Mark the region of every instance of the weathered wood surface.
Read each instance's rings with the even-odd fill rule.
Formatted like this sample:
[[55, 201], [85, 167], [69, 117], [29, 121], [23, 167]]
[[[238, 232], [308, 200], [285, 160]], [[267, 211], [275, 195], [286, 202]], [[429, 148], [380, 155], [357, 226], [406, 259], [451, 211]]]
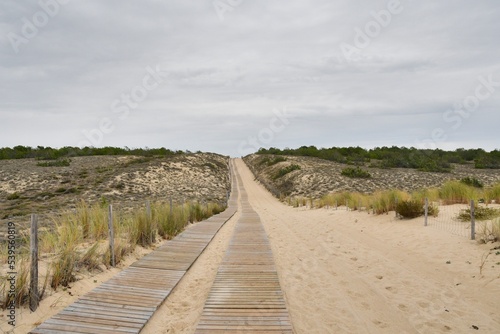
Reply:
[[242, 215], [236, 225], [234, 233], [207, 300], [205, 304], [203, 313], [196, 330], [196, 334], [233, 333], [293, 333], [292, 325], [288, 314], [280, 285], [268, 239], [259, 217], [249, 204], [240, 178], [240, 199], [242, 206]]
[[29, 333], [38, 334], [85, 333], [94, 334], [139, 333], [153, 314], [179, 282], [186, 272], [201, 254], [218, 231], [236, 212], [238, 195], [236, 182], [233, 177], [231, 196], [228, 203], [229, 207], [222, 213], [194, 225], [153, 252], [139, 260], [108, 281], [84, 295], [80, 299], [34, 329]]

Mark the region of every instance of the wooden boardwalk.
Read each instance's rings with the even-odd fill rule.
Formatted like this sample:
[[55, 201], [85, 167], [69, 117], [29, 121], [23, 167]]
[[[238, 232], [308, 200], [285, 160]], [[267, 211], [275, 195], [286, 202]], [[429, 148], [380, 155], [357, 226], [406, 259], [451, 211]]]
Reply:
[[208, 298], [205, 304], [203, 313], [196, 331], [197, 334], [216, 333], [268, 333], [272, 334], [281, 333], [293, 333], [292, 327], [285, 304], [268, 239], [259, 217], [249, 204], [240, 178], [240, 199], [242, 207], [242, 215], [237, 224], [228, 249], [223, 260]]
[[194, 225], [153, 252], [133, 264], [108, 281], [84, 295], [80, 299], [34, 329], [29, 333], [38, 334], [86, 333], [93, 334], [139, 333], [146, 323], [175, 287], [187, 271], [204, 250], [220, 228], [235, 214], [237, 206], [238, 189], [233, 175], [231, 196], [226, 211]]

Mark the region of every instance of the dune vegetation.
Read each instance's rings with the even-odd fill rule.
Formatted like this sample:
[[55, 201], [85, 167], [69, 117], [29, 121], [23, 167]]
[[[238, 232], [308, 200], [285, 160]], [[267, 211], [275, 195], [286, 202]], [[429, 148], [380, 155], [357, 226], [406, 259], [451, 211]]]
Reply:
[[[42, 283], [41, 298], [49, 286], [55, 290], [61, 286], [65, 287], [77, 279], [78, 273], [102, 270], [110, 265], [112, 255], [110, 250], [108, 229], [109, 215], [109, 205], [105, 203], [97, 203], [90, 205], [82, 200], [74, 210], [57, 215], [52, 218], [53, 228], [42, 228], [39, 232], [39, 257], [47, 262], [47, 268]], [[188, 202], [181, 204], [173, 204], [171, 208], [169, 203], [155, 202], [149, 206], [124, 212], [117, 211], [113, 215], [114, 239], [114, 256], [116, 263], [120, 263], [124, 257], [133, 252], [137, 246], [148, 247], [154, 246], [161, 239], [169, 239], [180, 233], [188, 224], [203, 220], [215, 214], [222, 212], [225, 208], [218, 203], [208, 203]], [[29, 284], [29, 235], [27, 231], [20, 231], [17, 242], [16, 267], [17, 276], [14, 299], [16, 306], [24, 305], [28, 302]], [[8, 292], [7, 280], [3, 279], [0, 288], [0, 305], [5, 308], [11, 301]], [[3, 244], [0, 248], [0, 259], [2, 266], [7, 260], [7, 247]]]

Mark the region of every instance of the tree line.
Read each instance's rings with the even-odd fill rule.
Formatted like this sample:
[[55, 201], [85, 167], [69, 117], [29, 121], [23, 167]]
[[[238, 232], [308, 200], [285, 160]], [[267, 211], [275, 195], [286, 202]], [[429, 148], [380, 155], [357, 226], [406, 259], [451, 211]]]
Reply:
[[263, 148], [259, 149], [257, 154], [265, 154], [315, 157], [326, 160], [355, 165], [363, 165], [367, 164], [371, 167], [386, 168], [414, 168], [422, 171], [435, 172], [451, 172], [453, 162], [459, 164], [473, 163], [476, 169], [500, 169], [500, 151], [496, 150], [488, 152], [483, 149], [468, 149], [460, 148], [453, 151], [446, 151], [439, 149], [419, 149], [412, 147], [408, 148], [404, 147], [378, 147], [371, 149], [366, 149], [359, 147], [341, 147], [321, 148], [319, 149], [314, 146], [303, 146], [295, 149], [286, 148], [280, 149], [272, 147], [267, 149]]
[[40, 146], [35, 147], [23, 146], [16, 146], [12, 148], [7, 147], [0, 148], [0, 160], [9, 159], [17, 159], [34, 158], [40, 160], [55, 160], [59, 159], [83, 156], [124, 155], [149, 157], [158, 156], [170, 156], [184, 154], [184, 151], [174, 151], [164, 148], [137, 148], [131, 149], [127, 147], [123, 148], [113, 147], [101, 147], [103, 148], [87, 147], [82, 148], [76, 147], [69, 147], [55, 148]]

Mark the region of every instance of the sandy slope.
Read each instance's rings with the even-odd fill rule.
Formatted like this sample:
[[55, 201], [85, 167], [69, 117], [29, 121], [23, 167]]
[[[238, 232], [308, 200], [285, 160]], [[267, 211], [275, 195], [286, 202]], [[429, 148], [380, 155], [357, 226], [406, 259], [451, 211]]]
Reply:
[[[284, 293], [296, 333], [471, 333], [477, 331], [471, 326], [477, 326], [480, 333], [500, 333], [500, 265], [495, 265], [500, 259], [494, 252], [489, 257], [480, 276], [479, 269], [481, 258], [493, 245], [482, 245], [437, 229], [423, 227], [421, 219], [410, 221], [396, 221], [391, 215], [373, 216], [364, 213], [328, 210], [313, 210], [295, 209], [283, 205], [252, 180], [253, 176], [240, 159], [237, 164], [252, 205], [259, 214], [269, 235]], [[144, 333], [193, 333], [203, 307], [203, 301], [210, 288], [215, 273], [214, 265], [219, 263], [231, 233], [231, 223], [194, 266], [192, 274], [182, 280], [174, 293], [146, 327]]]

